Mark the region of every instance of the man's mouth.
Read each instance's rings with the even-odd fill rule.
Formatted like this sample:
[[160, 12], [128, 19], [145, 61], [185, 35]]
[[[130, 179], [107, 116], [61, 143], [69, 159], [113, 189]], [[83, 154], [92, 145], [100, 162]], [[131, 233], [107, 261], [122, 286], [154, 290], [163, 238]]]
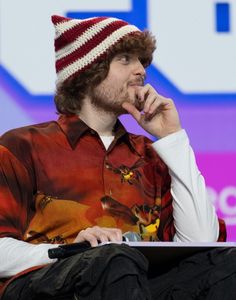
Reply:
[[129, 84], [127, 85], [135, 87], [137, 86], [140, 87], [144, 86], [144, 85], [143, 81], [136, 81], [134, 82], [129, 82]]
[[137, 86], [140, 87], [144, 86], [144, 79], [141, 77], [139, 77], [133, 80], [130, 80], [128, 83], [129, 86], [135, 86], [133, 87]]

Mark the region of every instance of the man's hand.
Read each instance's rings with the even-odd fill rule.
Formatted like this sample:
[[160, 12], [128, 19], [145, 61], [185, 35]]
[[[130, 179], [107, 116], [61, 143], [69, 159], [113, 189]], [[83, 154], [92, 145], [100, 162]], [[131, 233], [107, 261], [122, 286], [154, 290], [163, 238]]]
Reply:
[[141, 127], [152, 135], [161, 138], [178, 131], [182, 129], [181, 128], [179, 117], [173, 101], [158, 94], [155, 90], [150, 84], [146, 84], [145, 86], [141, 87], [137, 87], [136, 91], [136, 95], [141, 107], [143, 107], [143, 111], [141, 113], [132, 103], [124, 102], [121, 106], [134, 117]]
[[117, 242], [122, 241], [122, 232], [120, 229], [116, 228], [108, 228], [104, 227], [94, 226], [95, 227], [90, 227], [80, 231], [77, 236], [73, 243], [78, 242], [88, 241], [91, 245], [93, 247], [97, 246], [99, 242]]

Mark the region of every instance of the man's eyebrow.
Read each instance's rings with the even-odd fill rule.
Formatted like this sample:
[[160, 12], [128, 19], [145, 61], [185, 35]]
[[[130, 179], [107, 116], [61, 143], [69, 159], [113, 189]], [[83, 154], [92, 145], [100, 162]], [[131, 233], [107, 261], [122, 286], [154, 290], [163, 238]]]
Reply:
[[128, 52], [123, 52], [119, 53], [115, 55], [114, 55], [113, 59], [120, 59], [125, 56], [130, 54], [126, 53]]
[[116, 55], [117, 57], [126, 55], [130, 55], [130, 53], [125, 51], [123, 52], [121, 52]]

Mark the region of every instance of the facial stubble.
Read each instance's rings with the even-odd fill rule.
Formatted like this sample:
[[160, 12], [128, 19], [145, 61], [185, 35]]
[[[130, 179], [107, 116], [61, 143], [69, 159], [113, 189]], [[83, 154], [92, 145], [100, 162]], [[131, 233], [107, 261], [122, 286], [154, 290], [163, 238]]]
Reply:
[[140, 101], [139, 103], [138, 98], [135, 94], [134, 96], [135, 98], [133, 102], [127, 90], [126, 91], [124, 87], [119, 88], [104, 86], [100, 85], [102, 86], [98, 86], [93, 89], [89, 91], [91, 102], [98, 110], [106, 111], [105, 112], [114, 114], [118, 116], [123, 114], [127, 114], [127, 111], [122, 107], [122, 103], [126, 102], [133, 103], [138, 110], [141, 110]]

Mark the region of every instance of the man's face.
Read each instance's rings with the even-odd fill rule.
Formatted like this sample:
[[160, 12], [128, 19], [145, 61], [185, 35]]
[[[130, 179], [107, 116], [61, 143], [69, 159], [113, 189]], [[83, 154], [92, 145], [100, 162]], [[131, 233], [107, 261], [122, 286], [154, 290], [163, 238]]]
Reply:
[[135, 105], [140, 111], [142, 108], [137, 97], [137, 90], [139, 87], [144, 85], [145, 70], [139, 59], [137, 55], [128, 53], [123, 53], [114, 57], [110, 64], [110, 68], [107, 77], [96, 87], [90, 92], [91, 101], [97, 108], [107, 112], [113, 113], [117, 115], [120, 115], [127, 112], [121, 107], [122, 103], [126, 101], [131, 103]]

